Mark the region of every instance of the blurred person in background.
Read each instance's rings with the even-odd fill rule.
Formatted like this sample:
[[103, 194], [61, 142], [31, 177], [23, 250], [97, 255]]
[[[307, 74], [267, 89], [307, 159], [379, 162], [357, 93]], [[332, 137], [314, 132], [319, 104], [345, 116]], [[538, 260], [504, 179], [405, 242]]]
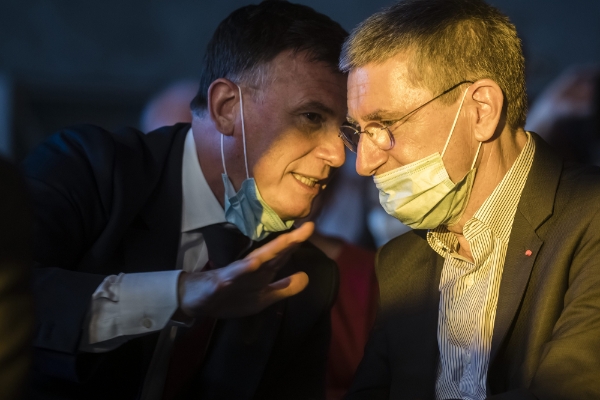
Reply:
[[179, 123], [192, 123], [192, 113], [190, 109], [190, 103], [196, 95], [198, 91], [198, 82], [187, 80], [180, 80], [172, 83], [155, 95], [149, 101], [143, 109], [140, 119], [140, 129], [144, 132], [150, 132], [164, 126], [170, 126]]
[[547, 87], [537, 98], [528, 114], [526, 129], [536, 132], [557, 150], [566, 160], [580, 162], [586, 164], [600, 165], [600, 66], [596, 65], [574, 66], [566, 70]]
[[12, 400], [23, 398], [25, 386], [29, 381], [31, 362], [31, 348], [34, 319], [33, 312], [33, 299], [31, 293], [31, 236], [32, 218], [24, 183], [16, 168], [4, 160], [0, 158], [0, 399]]
[[325, 365], [330, 336], [330, 312], [337, 290], [338, 274], [334, 264], [320, 250], [305, 241], [313, 230], [310, 222], [285, 234], [295, 220], [309, 214], [313, 200], [327, 182], [330, 172], [344, 163], [344, 147], [338, 132], [346, 114], [346, 76], [338, 71], [337, 62], [346, 32], [334, 21], [308, 7], [281, 1], [267, 1], [238, 9], [221, 22], [207, 48], [199, 89], [191, 104], [193, 123], [164, 127], [149, 133], [127, 128], [114, 133], [89, 125], [65, 129], [47, 140], [24, 161], [24, 169], [33, 194], [35, 217], [35, 293], [39, 307], [35, 347], [36, 372], [32, 398], [141, 399], [201, 398], [206, 399], [302, 399], [325, 397]]
[[526, 100], [523, 52], [515, 27], [500, 11], [480, 0], [404, 0], [366, 19], [346, 41], [340, 63], [341, 70], [348, 71], [348, 124], [340, 129], [348, 146], [357, 152], [357, 172], [374, 178], [384, 210], [415, 230], [387, 243], [377, 254], [376, 268], [380, 292], [380, 309], [348, 399], [600, 399], [600, 191], [600, 168], [564, 162], [540, 136], [525, 130]]

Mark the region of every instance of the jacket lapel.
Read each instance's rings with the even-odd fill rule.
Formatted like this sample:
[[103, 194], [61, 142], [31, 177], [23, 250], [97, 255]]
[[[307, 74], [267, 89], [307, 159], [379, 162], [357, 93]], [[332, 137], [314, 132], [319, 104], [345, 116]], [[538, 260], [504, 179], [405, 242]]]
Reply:
[[[219, 320], [213, 334], [208, 356], [203, 366], [196, 388], [192, 393], [199, 393], [199, 398], [219, 398], [252, 399], [260, 382], [272, 352], [280, 327], [285, 308], [286, 302], [281, 300], [257, 314], [246, 317]], [[205, 235], [210, 258], [216, 267], [222, 267], [243, 256], [253, 249], [261, 246], [277, 237], [280, 234], [273, 234], [260, 243], [254, 242], [244, 236], [234, 227], [226, 227], [226, 223], [218, 225]], [[279, 279], [287, 274], [285, 267], [278, 275], [275, 279]], [[230, 382], [237, 382], [233, 386]]]
[[249, 250], [253, 243], [250, 239], [242, 234], [234, 225], [222, 223], [207, 226], [201, 229], [208, 250], [209, 258], [214, 268], [221, 268], [241, 258], [243, 254]]
[[562, 161], [545, 142], [534, 133], [530, 133], [536, 145], [534, 160], [516, 212], [506, 256], [498, 299], [490, 357], [490, 366], [495, 358], [515, 317], [528, 283], [530, 275], [538, 253], [543, 243], [536, 233], [537, 229], [552, 215], [556, 191], [562, 169]]

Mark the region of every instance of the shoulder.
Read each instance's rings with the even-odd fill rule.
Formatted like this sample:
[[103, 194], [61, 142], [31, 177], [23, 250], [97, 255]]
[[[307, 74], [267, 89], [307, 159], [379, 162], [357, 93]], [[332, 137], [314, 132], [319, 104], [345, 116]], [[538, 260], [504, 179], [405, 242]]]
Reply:
[[390, 241], [378, 251], [376, 262], [376, 271], [379, 288], [380, 309], [388, 312], [394, 309], [412, 304], [426, 303], [431, 290], [436, 288], [439, 277], [439, 255], [431, 249], [424, 236], [425, 231], [410, 231]]
[[393, 270], [397, 270], [400, 265], [412, 265], [430, 258], [433, 252], [426, 241], [426, 231], [417, 231], [413, 230], [408, 232], [393, 239], [379, 249], [376, 258], [376, 268], [378, 276], [390, 274]]
[[151, 172], [160, 170], [175, 146], [182, 151], [185, 134], [189, 128], [189, 124], [179, 124], [172, 127], [162, 128], [147, 135], [134, 128], [125, 128], [112, 132], [94, 125], [80, 125], [64, 128], [51, 136], [29, 154], [21, 164], [25, 177], [55, 186], [58, 181], [69, 184], [72, 189], [75, 182], [87, 180], [101, 184], [104, 179], [110, 180], [118, 170], [137, 170]]
[[140, 154], [149, 153], [159, 153], [178, 139], [183, 141], [182, 137], [189, 128], [189, 124], [178, 124], [171, 127], [165, 127], [149, 133], [145, 134], [135, 128], [127, 127], [114, 131], [110, 131], [94, 125], [82, 124], [65, 128], [53, 134], [32, 152], [25, 161], [26, 166], [30, 159], [44, 159], [58, 155], [64, 158], [69, 156], [89, 159], [90, 161], [99, 160], [104, 160], [108, 157], [114, 156], [117, 151], [134, 151]]
[[600, 168], [593, 166], [587, 166], [573, 163], [564, 165], [557, 189], [554, 207], [554, 212], [556, 215], [567, 214], [574, 222], [580, 219], [584, 222], [590, 219], [592, 215], [596, 215], [600, 213]]
[[577, 197], [588, 197], [597, 199], [600, 194], [600, 167], [585, 165], [577, 163], [565, 163], [560, 179], [560, 185], [571, 191]]

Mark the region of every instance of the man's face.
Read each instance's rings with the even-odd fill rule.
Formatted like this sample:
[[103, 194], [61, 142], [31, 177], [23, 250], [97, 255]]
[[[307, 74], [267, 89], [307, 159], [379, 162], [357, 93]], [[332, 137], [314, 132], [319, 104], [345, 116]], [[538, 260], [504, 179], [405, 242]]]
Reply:
[[[348, 116], [363, 128], [371, 122], [390, 121], [400, 118], [439, 94], [417, 86], [411, 81], [407, 56], [401, 53], [380, 64], [369, 64], [351, 71], [348, 78]], [[462, 92], [455, 104], [445, 105], [438, 99], [427, 105], [403, 121], [391, 126], [395, 141], [395, 145], [392, 149], [385, 151], [378, 148], [365, 134], [361, 134], [357, 155], [356, 169], [360, 175], [378, 175], [442, 151], [457, 111]], [[459, 117], [455, 130], [443, 160], [451, 179], [455, 182], [463, 177], [470, 168], [470, 161], [467, 151], [471, 145], [461, 131], [465, 129], [464, 118]], [[464, 92], [467, 86], [455, 89]]]
[[337, 133], [346, 116], [346, 77], [322, 63], [308, 61], [302, 53], [295, 56], [288, 52], [283, 52], [270, 63], [267, 82], [257, 89], [241, 88], [245, 93], [254, 92], [252, 96], [244, 95], [244, 111], [249, 168], [263, 198], [283, 220], [295, 219], [308, 215], [313, 200], [320, 191], [332, 168], [341, 166], [344, 161], [344, 145]]

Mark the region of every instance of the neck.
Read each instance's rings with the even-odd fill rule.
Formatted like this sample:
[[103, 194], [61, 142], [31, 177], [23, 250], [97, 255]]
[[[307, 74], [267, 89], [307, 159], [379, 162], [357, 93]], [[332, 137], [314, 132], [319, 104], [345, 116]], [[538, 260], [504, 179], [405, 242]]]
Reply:
[[501, 133], [501, 134], [487, 142], [483, 143], [476, 166], [477, 170], [472, 190], [464, 212], [460, 220], [455, 224], [447, 227], [449, 231], [455, 234], [459, 243], [459, 254], [471, 260], [473, 260], [469, 244], [463, 236], [463, 229], [466, 222], [471, 219], [476, 212], [499, 184], [514, 163], [527, 141], [527, 137], [524, 130], [520, 128], [513, 134], [507, 127]]

